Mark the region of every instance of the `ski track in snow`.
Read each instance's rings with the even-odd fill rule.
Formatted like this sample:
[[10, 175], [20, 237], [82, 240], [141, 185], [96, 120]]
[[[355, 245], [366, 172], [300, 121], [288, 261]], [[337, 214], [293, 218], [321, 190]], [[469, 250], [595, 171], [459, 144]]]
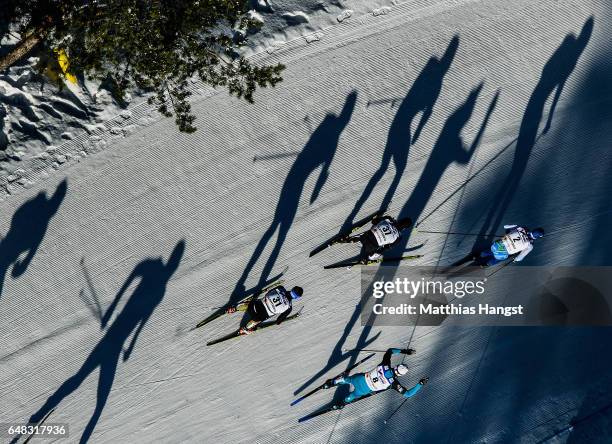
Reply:
[[[0, 207], [0, 343], [0, 422], [27, 421], [71, 376], [87, 374], [78, 388], [62, 388], [60, 404], [48, 421], [70, 423], [71, 443], [81, 437], [96, 408], [100, 367], [80, 369], [92, 357], [106, 369], [118, 362], [109, 395], [91, 436], [91, 442], [148, 442], [393, 443], [606, 442], [612, 396], [609, 372], [608, 329], [570, 328], [522, 328], [392, 327], [364, 329], [354, 315], [359, 298], [359, 270], [323, 270], [321, 266], [353, 255], [351, 246], [335, 246], [309, 260], [307, 252], [337, 232], [378, 168], [386, 146], [409, 150], [405, 170], [396, 172], [392, 159], [355, 219], [378, 209], [396, 173], [401, 176], [388, 212], [415, 217], [423, 230], [479, 231], [502, 185], [514, 191], [501, 221], [545, 226], [550, 235], [537, 244], [526, 264], [608, 264], [609, 224], [611, 112], [610, 11], [597, 1], [449, 1], [417, 0], [388, 5], [387, 14], [360, 13], [316, 31], [319, 39], [296, 38], [253, 57], [257, 61], [286, 63], [285, 81], [275, 89], [259, 91], [254, 106], [210, 91], [193, 103], [200, 130], [192, 135], [178, 134], [172, 120], [155, 118], [120, 139], [100, 135], [104, 145], [90, 156], [33, 178], [31, 186], [3, 201]], [[431, 382], [385, 425], [383, 421], [403, 400], [389, 392], [299, 425], [296, 419], [324, 405], [334, 394], [325, 390], [290, 408], [295, 392], [325, 368], [304, 390], [312, 388], [354, 362], [342, 352], [377, 337], [370, 347], [411, 346], [419, 351], [405, 360], [411, 371], [402, 381], [407, 386], [428, 374]], [[241, 315], [227, 316], [193, 332], [189, 330], [214, 308], [228, 302], [237, 280], [255, 287], [283, 228], [290, 227], [264, 281], [288, 267], [285, 284], [305, 287], [303, 317], [286, 325], [212, 348], [204, 343], [236, 328]], [[441, 58], [456, 34], [460, 40], [427, 124], [412, 147], [391, 134], [415, 133], [422, 111], [411, 115], [402, 101], [431, 57]], [[541, 79], [543, 67], [570, 33], [577, 35], [592, 15], [595, 29], [566, 82], [548, 132], [542, 134], [554, 93], [540, 97], [548, 84]], [[418, 264], [447, 264], [471, 249], [473, 239], [411, 232], [408, 246], [425, 243]], [[121, 315], [132, 294], [142, 298], [135, 314], [153, 304], [147, 297], [162, 288], [162, 299], [143, 328], [127, 361], [120, 356], [133, 338], [132, 319]], [[493, 104], [481, 142], [464, 165], [448, 159], [453, 142], [470, 146]], [[104, 330], [100, 320], [134, 269], [144, 276], [130, 283]], [[482, 81], [469, 120], [455, 128], [452, 117]], [[186, 245], [177, 269], [168, 278], [161, 269], [181, 239]], [[30, 248], [35, 254], [25, 270], [15, 273], [14, 265]], [[324, 164], [330, 171], [313, 204], [309, 203]], [[527, 140], [538, 129], [534, 147], [517, 152], [517, 136]], [[513, 164], [521, 166], [518, 186], [507, 177]], [[278, 229], [260, 249], [258, 243], [270, 225]], [[527, 109], [536, 117], [541, 107], [544, 114], [534, 122], [522, 121]], [[253, 268], [242, 274], [254, 251], [261, 253]], [[549, 75], [572, 63], [567, 53]], [[574, 430], [560, 434], [573, 421]]]

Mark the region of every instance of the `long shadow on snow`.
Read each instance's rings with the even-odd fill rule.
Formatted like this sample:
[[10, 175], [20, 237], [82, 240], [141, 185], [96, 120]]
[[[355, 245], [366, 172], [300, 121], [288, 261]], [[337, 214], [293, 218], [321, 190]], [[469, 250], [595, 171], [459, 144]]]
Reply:
[[[439, 96], [444, 78], [450, 67], [458, 48], [459, 42], [459, 36], [455, 35], [449, 44], [442, 58], [431, 57], [415, 81], [402, 102], [391, 124], [381, 164], [369, 181], [365, 189], [341, 228], [340, 232], [345, 232], [349, 230], [355, 218], [375, 187], [383, 177], [392, 160], [395, 168], [395, 174], [381, 204], [381, 209], [386, 209], [391, 201], [407, 165], [409, 149], [412, 144], [416, 143], [423, 128], [429, 119]], [[412, 137], [410, 132], [412, 121], [422, 111], [422, 116]]]
[[[609, 372], [612, 356], [603, 350], [610, 339], [611, 332], [604, 328], [584, 328], [488, 327], [463, 332], [473, 337], [461, 351], [453, 339], [452, 347], [441, 344], [431, 351], [433, 357], [425, 372], [431, 376], [430, 384], [419, 394], [413, 409], [405, 405], [397, 414], [391, 424], [361, 431], [361, 442], [383, 441], [396, 442], [474, 442], [484, 440], [500, 442], [538, 441], [549, 442], [560, 429], [548, 426], [549, 421], [559, 423], [559, 415], [571, 415], [574, 426], [567, 443], [606, 442], [610, 432], [610, 408]], [[547, 143], [550, 151], [540, 161], [542, 171], [536, 171], [521, 188], [538, 189], [559, 208], [569, 208], [574, 201], [559, 187], [548, 190], [542, 176], [553, 176], [556, 181], [565, 181], [567, 186], [580, 186], [587, 189], [578, 195], [589, 203], [596, 220], [587, 220], [573, 228], [584, 231], [585, 243], [573, 258], [578, 265], [605, 265], [609, 263], [611, 213], [599, 214], [609, 208], [609, 196], [612, 185], [609, 175], [592, 175], [597, 171], [608, 171], [612, 163], [605, 147], [612, 136], [608, 125], [612, 92], [609, 81], [612, 65], [609, 58], [597, 61], [595, 66], [584, 78], [568, 108], [576, 107], [578, 112], [569, 112], [559, 125], [558, 137]], [[552, 227], [574, 226], [572, 215], [562, 211], [545, 215], [540, 204], [520, 207], [519, 215], [526, 220], [546, 219]], [[581, 150], [582, 165], [566, 172], [564, 177], [551, 170], [551, 165], [569, 151]], [[594, 140], [565, 143], [568, 129], [598, 136]], [[550, 255], [538, 247], [530, 256], [532, 265], [544, 265]], [[458, 229], [469, 231], [464, 227], [473, 221], [473, 213], [464, 210], [456, 221]], [[453, 375], [450, 385], [438, 390], [438, 377]], [[570, 400], [578, 398], [581, 391], [585, 393], [582, 401], [567, 403], [563, 393], [568, 392]], [[596, 151], [585, 150], [581, 142], [590, 144]], [[460, 360], [452, 363], [453, 355], [459, 355]]]
[[545, 126], [541, 134], [546, 134], [550, 128], [555, 109], [565, 84], [575, 67], [590, 38], [593, 27], [593, 18], [591, 17], [585, 23], [578, 38], [571, 33], [567, 35], [559, 47], [544, 66], [540, 79], [529, 100], [522, 119], [517, 140], [513, 164], [499, 191], [493, 200], [493, 204], [480, 230], [481, 235], [474, 244], [473, 251], [479, 250], [483, 245], [489, 245], [492, 241], [512, 200], [518, 189], [519, 184], [526, 169], [528, 161], [537, 140], [537, 132], [543, 116], [545, 104], [553, 92], [555, 92]]
[[[122, 350], [124, 363], [130, 356], [140, 333], [153, 312], [163, 299], [168, 282], [176, 270], [182, 258], [186, 243], [180, 240], [175, 247], [167, 263], [163, 263], [162, 257], [143, 260], [136, 266], [115, 297], [102, 319], [102, 328], [106, 326], [124, 293], [135, 280], [141, 279], [138, 285], [103, 337], [91, 353], [77, 373], [62, 384], [54, 394], [50, 396], [42, 407], [30, 417], [29, 423], [36, 423], [65, 398], [75, 391], [89, 375], [99, 368], [99, 380], [95, 410], [80, 439], [81, 443], [87, 442], [99, 419], [110, 394]], [[124, 351], [124, 344], [133, 332], [132, 340]]]
[[[0, 298], [2, 295], [3, 285], [6, 273], [12, 264], [11, 277], [14, 279], [24, 274], [37, 251], [46, 233], [49, 223], [58, 210], [67, 192], [67, 180], [60, 183], [52, 196], [48, 199], [45, 192], [40, 192], [37, 196], [23, 204], [13, 215], [10, 228], [6, 235], [0, 242]], [[19, 258], [25, 254], [25, 258]]]
[[[460, 133], [471, 117], [478, 96], [482, 87], [482, 83], [472, 90], [467, 99], [447, 120], [433, 149], [427, 163], [413, 192], [400, 213], [400, 217], [409, 216], [417, 220], [432, 193], [447, 167], [455, 162], [462, 163], [467, 163], [477, 147], [490, 117], [496, 104], [498, 95], [496, 94], [491, 103], [478, 133], [471, 146], [466, 150]], [[325, 367], [296, 390], [294, 394], [298, 394], [326, 372], [344, 360], [349, 359], [347, 367], [357, 361], [355, 353], [343, 353], [342, 349], [347, 337], [360, 317], [361, 308], [358, 304], [341, 337], [335, 347]], [[354, 348], [361, 349], [377, 339], [378, 335], [368, 339], [372, 327], [366, 326], [362, 331]], [[404, 251], [409, 240], [407, 235], [394, 250]]]
[[260, 240], [243, 273], [237, 283], [229, 303], [238, 301], [245, 291], [245, 282], [255, 264], [263, 252], [274, 233], [278, 230], [278, 235], [276, 243], [262, 271], [258, 287], [262, 285], [271, 272], [296, 214], [305, 183], [309, 177], [317, 168], [322, 167], [321, 171], [310, 199], [311, 204], [316, 200], [329, 174], [329, 168], [337, 149], [340, 136], [350, 120], [356, 103], [357, 93], [353, 92], [348, 95], [344, 107], [339, 115], [327, 114], [322, 122], [313, 133], [304, 148], [299, 154], [287, 175], [280, 194], [273, 221]]
[[[482, 83], [471, 91], [466, 101], [455, 110], [447, 120], [432, 150], [428, 161], [415, 187], [406, 203], [400, 211], [400, 217], [411, 217], [417, 221], [443, 174], [448, 167], [454, 163], [464, 164], [468, 162], [478, 146], [497, 102], [499, 93], [496, 93], [491, 102], [477, 134], [470, 147], [466, 149], [461, 132], [471, 117], [479, 94], [482, 88]], [[370, 341], [368, 340], [372, 327], [366, 326], [362, 331], [356, 345], [356, 349], [364, 348]], [[397, 247], [392, 250], [403, 251], [409, 242], [409, 236], [404, 236]], [[349, 362], [349, 367], [357, 360], [353, 354]], [[388, 280], [395, 273], [391, 270], [391, 274], [384, 274]], [[392, 251], [384, 255], [395, 255]], [[356, 307], [356, 311], [360, 311], [360, 307]], [[393, 269], [386, 266], [387, 270]], [[377, 276], [372, 280], [378, 280]]]
[[[563, 426], [561, 417], [574, 416], [568, 424], [576, 425], [567, 442], [596, 442], [595, 437], [605, 440], [605, 430], [594, 431], [589, 428], [609, 427], [610, 391], [601, 389], [609, 385], [608, 374], [612, 359], [603, 344], [609, 343], [611, 332], [604, 328], [505, 328], [475, 329], [474, 337], [490, 336], [486, 346], [477, 354], [480, 364], [467, 373], [468, 362], [460, 362], [467, 377], [452, 381], [465, 387], [463, 401], [457, 403], [457, 412], [444, 412], [450, 422], [423, 424], [419, 427], [419, 439], [441, 442], [470, 442], [484, 439], [502, 439], [506, 442], [549, 442]], [[559, 208], [571, 208], [579, 198], [598, 220], [585, 220], [580, 224], [572, 224], [572, 215], [561, 211], [544, 213], [544, 205], [522, 205], [519, 214], [527, 220], [546, 219], [554, 229], [570, 225], [583, 232], [586, 242], [581, 252], [574, 251], [573, 264], [604, 265], [609, 263], [610, 213], [598, 217], [600, 211], [609, 207], [608, 198], [612, 184], [608, 176], [592, 174], [610, 169], [610, 157], [602, 147], [608, 144], [611, 134], [605, 122], [610, 113], [611, 90], [608, 80], [612, 71], [612, 63], [597, 61], [595, 66], [581, 81], [564, 117], [560, 123], [557, 137], [546, 143], [544, 158], [538, 161], [539, 166], [520, 187], [528, 190], [536, 188]], [[552, 239], [529, 256], [533, 265], [543, 265], [565, 246], [551, 244]], [[578, 149], [581, 165], [571, 166], [560, 175], [555, 164], [572, 155]], [[580, 410], [575, 414], [580, 403], [562, 401], [568, 392], [570, 400], [580, 399], [579, 392], [585, 392]], [[473, 215], [466, 212], [458, 221], [460, 228]], [[431, 373], [444, 373], [436, 364], [431, 363]], [[410, 420], [409, 410], [396, 420]], [[576, 185], [586, 189], [583, 193], [572, 190]], [[566, 133], [568, 129], [579, 134], [576, 138]], [[473, 360], [471, 353], [465, 356], [465, 360]], [[580, 135], [591, 136], [584, 141]], [[544, 246], [553, 252], [543, 252]], [[490, 434], [497, 430], [497, 436]]]

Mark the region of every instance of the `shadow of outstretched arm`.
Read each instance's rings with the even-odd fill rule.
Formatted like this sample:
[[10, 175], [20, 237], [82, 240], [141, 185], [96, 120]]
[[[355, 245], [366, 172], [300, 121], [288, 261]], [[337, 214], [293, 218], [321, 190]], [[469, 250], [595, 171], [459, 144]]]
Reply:
[[410, 144], [412, 144], [416, 143], [420, 135], [420, 134], [431, 115], [433, 110], [433, 106], [429, 105], [424, 111], [422, 115], [413, 137], [411, 141], [410, 140]]
[[126, 350], [124, 350], [123, 356], [123, 360], [124, 362], [128, 360], [134, 348], [136, 342], [144, 326], [148, 320], [150, 316], [151, 315], [148, 315], [142, 319], [139, 324], [135, 332], [129, 345]]
[[11, 274], [13, 278], [19, 277], [25, 272], [33, 258], [42, 240], [42, 239], [29, 247], [28, 252], [25, 258], [20, 261], [16, 261], [13, 267]]
[[482, 124], [477, 135], [472, 144], [469, 150], [468, 155], [468, 161], [472, 155], [479, 145], [481, 140], [489, 121], [492, 114], [495, 108], [499, 97], [500, 91], [498, 90], [492, 100], [490, 104]]
[[565, 84], [565, 79], [557, 86], [554, 98], [553, 98], [545, 127], [543, 129], [542, 134], [546, 134], [550, 130], [553, 116], [561, 94]]
[[109, 307], [104, 315], [101, 320], [101, 329], [105, 328], [117, 305], [124, 293], [134, 280], [139, 274], [139, 266], [136, 266], [121, 288], [115, 297], [115, 298]]
[[312, 193], [310, 200], [310, 204], [314, 203], [318, 197], [319, 194], [323, 186], [327, 180], [329, 176], [329, 168], [330, 162], [324, 164], [320, 174], [318, 178]]

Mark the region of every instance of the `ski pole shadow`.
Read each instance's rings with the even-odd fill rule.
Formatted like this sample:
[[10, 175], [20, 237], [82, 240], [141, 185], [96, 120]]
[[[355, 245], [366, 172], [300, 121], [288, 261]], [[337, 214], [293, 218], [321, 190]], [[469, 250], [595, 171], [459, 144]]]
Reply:
[[303, 149], [298, 155], [287, 175], [280, 194], [273, 221], [262, 237], [236, 285], [229, 303], [237, 302], [245, 291], [245, 283], [251, 271], [276, 231], [278, 231], [277, 239], [273, 249], [262, 271], [259, 282], [260, 286], [271, 272], [280, 253], [281, 248], [296, 215], [305, 184], [312, 173], [321, 168], [320, 172], [310, 199], [311, 205], [318, 198], [319, 194], [329, 175], [329, 169], [338, 146], [340, 136], [350, 120], [357, 100], [357, 92], [353, 91], [348, 96], [342, 110], [338, 116], [329, 112], [313, 133]]
[[[369, 181], [353, 209], [339, 231], [344, 232], [350, 229], [356, 216], [388, 169], [391, 162], [393, 161], [395, 172], [393, 179], [384, 197], [380, 209], [386, 210], [392, 199], [407, 165], [410, 146], [417, 142], [422, 130], [432, 114], [433, 108], [440, 94], [444, 78], [451, 65], [459, 45], [459, 36], [455, 35], [449, 44], [443, 56], [439, 59], [434, 56], [430, 58], [416, 79], [400, 105], [390, 127], [380, 167], [374, 174]], [[414, 119], [421, 111], [422, 115], [413, 135], [411, 137], [411, 126]]]
[[538, 129], [544, 115], [544, 107], [550, 96], [555, 92], [548, 114], [547, 120], [542, 132], [543, 136], [549, 131], [557, 104], [566, 82], [569, 77], [574, 70], [581, 55], [589, 41], [593, 28], [594, 20], [592, 16], [585, 23], [578, 38], [572, 33], [567, 35], [559, 47], [544, 65], [540, 78], [530, 97], [523, 115], [516, 143], [513, 164], [494, 199], [491, 207], [480, 230], [481, 237], [477, 238], [472, 250], [477, 251], [484, 245], [490, 244], [495, 237], [494, 233], [500, 225], [519, 187], [522, 178], [526, 170], [529, 159], [538, 137]]
[[67, 192], [67, 181], [63, 180], [58, 186], [53, 195], [48, 199], [46, 192], [41, 192], [35, 197], [23, 204], [13, 215], [10, 228], [6, 235], [0, 242], [0, 298], [2, 295], [3, 283], [8, 270], [12, 264], [11, 276], [14, 280], [24, 274], [36, 253], [45, 235], [51, 220], [58, 210]]
[[[123, 362], [129, 359], [142, 329], [164, 297], [168, 282], [178, 267], [185, 249], [185, 242], [181, 239], [174, 248], [167, 262], [164, 262], [162, 257], [145, 259], [136, 266], [114, 298], [101, 320], [103, 329], [108, 324], [120, 300], [128, 288], [135, 280], [140, 281], [122, 310], [108, 328], [107, 332], [93, 350], [77, 373], [64, 382], [39, 410], [30, 417], [29, 423], [37, 423], [49, 412], [58, 406], [61, 401], [78, 389], [86, 378], [99, 368], [99, 377], [96, 408], [81, 437], [80, 442], [84, 443], [88, 441], [99, 419], [107, 401], [113, 384], [120, 357]], [[124, 345], [132, 333], [132, 338], [126, 350]]]
[[85, 263], [85, 258], [83, 257], [80, 262], [81, 267], [84, 275], [89, 292], [90, 296], [89, 297], [83, 288], [80, 292], [79, 296], [95, 318], [100, 322], [102, 329], [102, 320], [103, 316], [102, 309], [100, 303], [100, 299], [93, 283], [93, 280]]

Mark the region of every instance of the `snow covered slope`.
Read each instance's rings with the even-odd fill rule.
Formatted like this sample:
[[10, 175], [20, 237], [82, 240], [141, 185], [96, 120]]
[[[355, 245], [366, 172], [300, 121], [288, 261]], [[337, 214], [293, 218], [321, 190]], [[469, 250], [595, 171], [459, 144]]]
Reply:
[[[611, 12], [603, 1], [414, 0], [389, 6], [387, 14], [358, 13], [323, 30], [317, 39], [296, 39], [254, 58], [288, 64], [284, 82], [276, 88], [259, 92], [252, 107], [218, 92], [194, 102], [200, 130], [192, 135], [177, 134], [172, 120], [155, 119], [118, 139], [110, 138], [96, 154], [34, 178], [31, 187], [7, 198], [0, 208], [0, 422], [25, 421], [57, 405], [52, 421], [70, 423], [71, 443], [91, 437], [91, 442], [458, 443], [609, 442], [612, 395], [609, 347], [612, 331], [606, 328], [541, 328], [361, 327], [358, 315], [359, 270], [323, 270], [321, 266], [352, 255], [351, 246], [338, 246], [309, 259], [308, 252], [350, 222], [390, 202], [390, 213], [414, 217], [422, 230], [495, 232], [504, 221], [544, 226], [550, 234], [537, 245], [525, 264], [607, 264], [610, 224], [612, 79]], [[298, 426], [297, 418], [325, 404], [334, 394], [327, 390], [290, 409], [291, 399], [355, 362], [357, 356], [344, 350], [367, 345], [376, 348], [411, 345], [419, 352], [405, 359], [411, 370], [401, 381], [408, 386], [427, 374], [431, 382], [386, 424], [382, 421], [403, 401], [396, 393], [385, 393]], [[237, 299], [242, 291], [272, 279], [286, 268], [285, 283], [306, 288], [301, 319], [221, 346], [206, 347], [204, 342], [235, 329], [241, 316], [231, 315], [193, 332], [191, 328], [214, 308]], [[420, 264], [447, 264], [467, 253], [474, 239], [412, 232], [407, 246], [422, 244]], [[556, 85], [564, 85], [548, 129], [547, 125]], [[419, 131], [419, 121], [430, 104], [431, 115]]]
[[[121, 104], [113, 97], [107, 84], [88, 80], [81, 76], [78, 81], [58, 82], [58, 74], [48, 67], [53, 65], [46, 54], [34, 51], [29, 58], [20, 61], [0, 74], [0, 202], [6, 196], [30, 187], [40, 179], [60, 168], [78, 162], [89, 154], [95, 153], [149, 124], [157, 113], [155, 107], [146, 103], [148, 93], [134, 89], [126, 94]], [[272, 52], [295, 40], [318, 41], [330, 26], [346, 21], [352, 16], [369, 14], [384, 15], [390, 10], [385, 1], [352, 0], [349, 9], [336, 0], [251, 0], [249, 14], [258, 20], [261, 26], [255, 34], [249, 36], [249, 45], [241, 50], [247, 56], [263, 52]], [[8, 52], [19, 42], [19, 35], [13, 32], [0, 39], [0, 55]], [[206, 96], [213, 92], [197, 81], [190, 88], [195, 95]]]

